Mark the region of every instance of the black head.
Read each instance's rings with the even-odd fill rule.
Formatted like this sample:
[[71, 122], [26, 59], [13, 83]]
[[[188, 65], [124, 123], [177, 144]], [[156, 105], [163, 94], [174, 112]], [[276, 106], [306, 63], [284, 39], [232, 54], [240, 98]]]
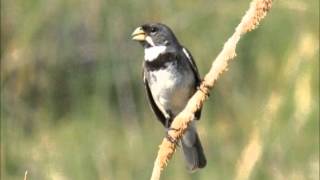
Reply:
[[148, 23], [150, 24], [145, 24], [135, 29], [135, 30], [132, 34], [132, 39], [141, 42], [144, 47], [159, 46], [179, 46], [179, 43], [171, 29], [167, 26], [163, 24], [159, 23]]

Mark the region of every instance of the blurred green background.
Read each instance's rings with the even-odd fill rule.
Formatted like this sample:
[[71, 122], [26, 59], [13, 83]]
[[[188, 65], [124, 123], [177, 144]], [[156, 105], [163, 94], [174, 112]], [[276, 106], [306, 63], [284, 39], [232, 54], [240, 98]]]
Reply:
[[[149, 108], [144, 92], [141, 74], [143, 51], [139, 44], [130, 40], [130, 34], [138, 25], [152, 21], [158, 21], [169, 25], [183, 44], [190, 49], [195, 58], [202, 76], [209, 70], [212, 61], [222, 48], [223, 44], [232, 33], [249, 5], [249, 1], [169, 0], [139, 0], [133, 1], [117, 0], [1, 0], [1, 180], [22, 180], [27, 169], [29, 180], [53, 179], [58, 180], [81, 179], [126, 180], [148, 179], [151, 173], [158, 146], [165, 134], [164, 130]], [[181, 152], [177, 152], [165, 170], [162, 179], [174, 180], [251, 179], [258, 180], [281, 179], [319, 179], [319, 0], [282, 0], [274, 2], [272, 10], [257, 30], [245, 35], [239, 44], [235, 60], [231, 62], [229, 70], [220, 78], [203, 110], [202, 120], [197, 124], [208, 161], [207, 167], [193, 174], [186, 171]]]

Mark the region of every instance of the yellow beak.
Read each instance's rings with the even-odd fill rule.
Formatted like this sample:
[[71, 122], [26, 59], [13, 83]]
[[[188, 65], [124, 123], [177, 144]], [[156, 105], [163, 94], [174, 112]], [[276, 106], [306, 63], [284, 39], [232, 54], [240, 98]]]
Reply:
[[140, 41], [144, 41], [146, 38], [146, 34], [143, 30], [142, 27], [139, 27], [135, 29], [131, 36], [132, 36], [132, 40]]

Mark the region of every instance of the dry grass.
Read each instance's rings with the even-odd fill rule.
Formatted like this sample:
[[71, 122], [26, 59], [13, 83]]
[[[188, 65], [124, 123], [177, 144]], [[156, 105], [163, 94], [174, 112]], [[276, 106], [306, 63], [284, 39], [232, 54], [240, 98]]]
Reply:
[[28, 171], [27, 170], [25, 171], [24, 180], [27, 180], [28, 178], [27, 179]]

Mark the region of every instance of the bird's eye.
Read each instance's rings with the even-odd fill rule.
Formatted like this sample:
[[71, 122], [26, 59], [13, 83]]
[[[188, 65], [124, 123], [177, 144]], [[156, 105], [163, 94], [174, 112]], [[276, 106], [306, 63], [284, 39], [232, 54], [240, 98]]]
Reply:
[[151, 33], [156, 33], [157, 32], [157, 28], [155, 27], [151, 27]]

